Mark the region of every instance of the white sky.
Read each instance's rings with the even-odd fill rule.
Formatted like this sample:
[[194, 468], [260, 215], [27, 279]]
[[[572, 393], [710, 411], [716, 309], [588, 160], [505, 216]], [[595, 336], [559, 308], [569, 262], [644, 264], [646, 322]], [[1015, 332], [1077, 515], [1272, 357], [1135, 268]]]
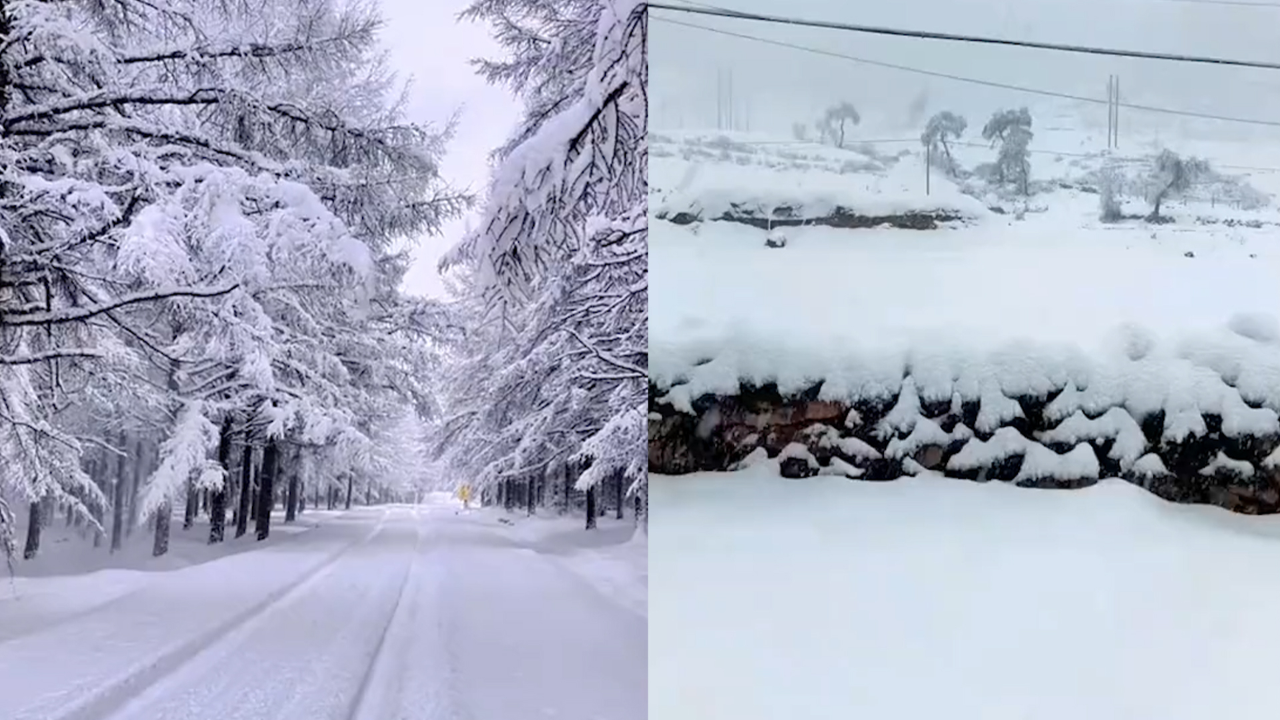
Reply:
[[[652, 10], [649, 55], [655, 129], [716, 125], [716, 68], [733, 68], [735, 104], [746, 106], [755, 129], [789, 133], [791, 122], [815, 120], [821, 109], [839, 100], [851, 100], [866, 120], [901, 118], [911, 99], [927, 89], [930, 110], [951, 109], [970, 115], [970, 125], [999, 107], [1027, 104], [1035, 111], [1044, 98], [962, 84], [673, 26], [661, 20], [669, 18], [858, 57], [999, 82], [1104, 98], [1108, 73], [1118, 73], [1125, 101], [1272, 120], [1280, 117], [1280, 71], [1260, 70], [1112, 58], [887, 37], [736, 21]], [[1151, 0], [897, 0], [893, 2], [834, 0], [697, 0], [700, 4], [767, 13], [903, 28], [1280, 62], [1280, 7], [1248, 7]], [[1160, 117], [1134, 111], [1123, 115], [1122, 122], [1160, 123]], [[1240, 125], [1211, 127], [1204, 121], [1196, 121], [1207, 132], [1235, 134]], [[1093, 112], [1105, 125], [1105, 106]]]
[[[468, 186], [479, 195], [488, 181], [488, 152], [503, 143], [519, 117], [520, 103], [505, 89], [491, 86], [474, 73], [468, 62], [472, 58], [498, 55], [497, 46], [489, 36], [488, 25], [456, 22], [456, 15], [469, 4], [466, 0], [379, 0], [386, 23], [381, 37], [390, 54], [390, 62], [402, 78], [413, 80], [407, 111], [410, 120], [443, 124], [455, 110], [462, 109], [462, 118], [443, 164], [443, 177], [458, 187]], [[440, 296], [445, 292], [436, 268], [437, 260], [462, 236], [464, 223], [460, 219], [445, 226], [443, 237], [424, 237], [415, 252], [415, 262], [404, 282], [405, 291], [421, 295]]]

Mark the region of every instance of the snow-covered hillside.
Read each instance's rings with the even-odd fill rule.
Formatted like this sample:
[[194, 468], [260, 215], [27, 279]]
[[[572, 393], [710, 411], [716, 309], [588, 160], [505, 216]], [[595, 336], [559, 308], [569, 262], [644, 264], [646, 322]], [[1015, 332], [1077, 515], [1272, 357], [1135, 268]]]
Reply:
[[655, 511], [651, 547], [651, 607], [650, 676], [651, 715], [669, 720], [878, 719], [1020, 720], [1259, 719], [1274, 717], [1273, 703], [1257, 689], [1267, 687], [1280, 653], [1280, 634], [1271, 618], [1280, 580], [1270, 570], [1280, 561], [1275, 519], [1243, 517], [1212, 508], [1169, 505], [1125, 483], [1109, 482], [1077, 492], [1057, 493], [921, 478], [891, 483], [851, 483], [842, 479], [812, 479], [797, 493], [795, 482], [745, 472], [722, 476], [655, 477], [650, 484]]
[[[758, 136], [660, 133], [653, 145], [650, 333], [650, 375], [656, 391], [655, 418], [693, 414], [704, 440], [722, 421], [705, 417], [707, 395], [736, 396], [741, 390], [775, 385], [780, 396], [873, 407], [868, 427], [839, 433], [905, 439], [921, 417], [950, 429], [961, 422], [984, 442], [999, 428], [1013, 425], [1033, 450], [1003, 453], [1032, 458], [1049, 443], [1065, 452], [1087, 436], [1036, 438], [1078, 412], [1086, 422], [1115, 409], [1133, 426], [1148, 425], [1140, 451], [1219, 436], [1253, 438], [1260, 443], [1227, 455], [1257, 468], [1280, 433], [1280, 322], [1280, 213], [1268, 200], [1276, 179], [1262, 172], [1240, 179], [1227, 146], [1190, 148], [1216, 163], [1216, 174], [1162, 209], [1168, 223], [1147, 223], [1141, 197], [1122, 199], [1127, 218], [1107, 224], [1099, 220], [1098, 176], [1105, 167], [1138, 185], [1155, 151], [1144, 141], [1121, 153], [1086, 152], [1093, 138], [1064, 127], [1043, 132], [1032, 149], [1062, 148], [1062, 155], [1032, 153], [1032, 197], [981, 192], [971, 177], [965, 193], [936, 169], [927, 195], [920, 143], [841, 150]], [[671, 221], [670, 214], [684, 208], [776, 205], [828, 207], [838, 195], [842, 204], [926, 213], [941, 207], [966, 208], [965, 219], [924, 230], [836, 227], [818, 221], [771, 232], [785, 236], [786, 247], [767, 247], [767, 230], [733, 218]], [[968, 169], [995, 156], [989, 147], [955, 146], [956, 160]], [[777, 451], [762, 435], [723, 454], [732, 461], [759, 445]], [[904, 417], [893, 428], [876, 427], [896, 404]], [[1207, 469], [1216, 453], [1199, 448], [1194, 470]], [[964, 445], [949, 437], [942, 459], [945, 465]], [[1095, 441], [1093, 450], [1104, 457], [1114, 449]], [[1118, 431], [1101, 433], [1113, 444]]]

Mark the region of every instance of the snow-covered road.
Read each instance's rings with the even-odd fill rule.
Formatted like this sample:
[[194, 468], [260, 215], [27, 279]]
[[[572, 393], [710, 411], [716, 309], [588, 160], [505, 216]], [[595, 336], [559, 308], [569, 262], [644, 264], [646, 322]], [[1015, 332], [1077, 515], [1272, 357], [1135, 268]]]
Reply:
[[558, 562], [444, 505], [366, 510], [343, 517], [291, 541], [150, 578], [138, 590], [62, 618], [43, 617], [40, 629], [1, 634], [0, 717], [10, 720], [250, 720], [444, 720], [525, 720], [542, 717], [570, 720], [640, 720], [647, 716], [647, 623], [645, 617], [613, 601]]

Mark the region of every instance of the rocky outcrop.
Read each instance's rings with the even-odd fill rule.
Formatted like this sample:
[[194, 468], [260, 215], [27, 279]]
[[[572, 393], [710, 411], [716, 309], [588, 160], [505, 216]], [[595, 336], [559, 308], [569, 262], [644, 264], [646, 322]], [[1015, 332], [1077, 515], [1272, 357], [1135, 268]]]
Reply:
[[1042, 397], [1009, 398], [1003, 421], [993, 425], [991, 411], [974, 402], [922, 402], [909, 379], [896, 397], [845, 403], [819, 399], [820, 386], [784, 398], [774, 386], [745, 387], [735, 396], [704, 396], [693, 403], [693, 414], [678, 411], [660, 401], [657, 388], [651, 388], [649, 461], [651, 472], [669, 474], [732, 469], [754, 453], [779, 460], [785, 477], [804, 478], [819, 474], [835, 474], [867, 480], [889, 480], [930, 470], [956, 479], [1009, 482], [1029, 488], [1070, 489], [1085, 487], [1107, 477], [1123, 478], [1173, 502], [1213, 504], [1239, 513], [1280, 513], [1280, 437], [1223, 433], [1221, 416], [1202, 415], [1204, 432], [1170, 440], [1163, 411], [1135, 419], [1120, 407], [1091, 416], [1078, 411], [1065, 418], [1051, 406], [1064, 390]]

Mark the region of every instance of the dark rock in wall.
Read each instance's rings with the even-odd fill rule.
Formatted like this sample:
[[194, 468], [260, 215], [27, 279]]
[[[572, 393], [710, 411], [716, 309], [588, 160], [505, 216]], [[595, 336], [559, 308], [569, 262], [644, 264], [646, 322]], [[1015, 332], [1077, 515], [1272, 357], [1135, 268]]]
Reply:
[[867, 463], [866, 472], [862, 479], [870, 481], [886, 481], [895, 480], [901, 478], [904, 473], [901, 460], [891, 459], [880, 459], [878, 460], [873, 460]]
[[807, 459], [791, 457], [784, 459], [780, 462], [780, 473], [784, 478], [799, 479], [816, 476], [820, 472], [818, 468], [812, 466]]
[[1010, 482], [1017, 476], [1021, 469], [1025, 457], [1021, 455], [1012, 455], [1001, 460], [997, 461], [987, 468], [987, 479]]
[[696, 438], [694, 430], [695, 418], [687, 415], [674, 415], [657, 419], [650, 418], [648, 432], [648, 459], [650, 472], [665, 474], [683, 474], [695, 472], [701, 469], [694, 446]]
[[1140, 418], [1136, 417], [1134, 418], [1139, 424], [1149, 447], [1159, 447], [1163, 434], [1166, 417], [1165, 411], [1161, 409]]
[[1071, 490], [1084, 488], [1097, 484], [1098, 480], [1094, 478], [1077, 478], [1071, 479], [1049, 478], [1025, 478], [1017, 482], [1018, 487], [1041, 489]]

